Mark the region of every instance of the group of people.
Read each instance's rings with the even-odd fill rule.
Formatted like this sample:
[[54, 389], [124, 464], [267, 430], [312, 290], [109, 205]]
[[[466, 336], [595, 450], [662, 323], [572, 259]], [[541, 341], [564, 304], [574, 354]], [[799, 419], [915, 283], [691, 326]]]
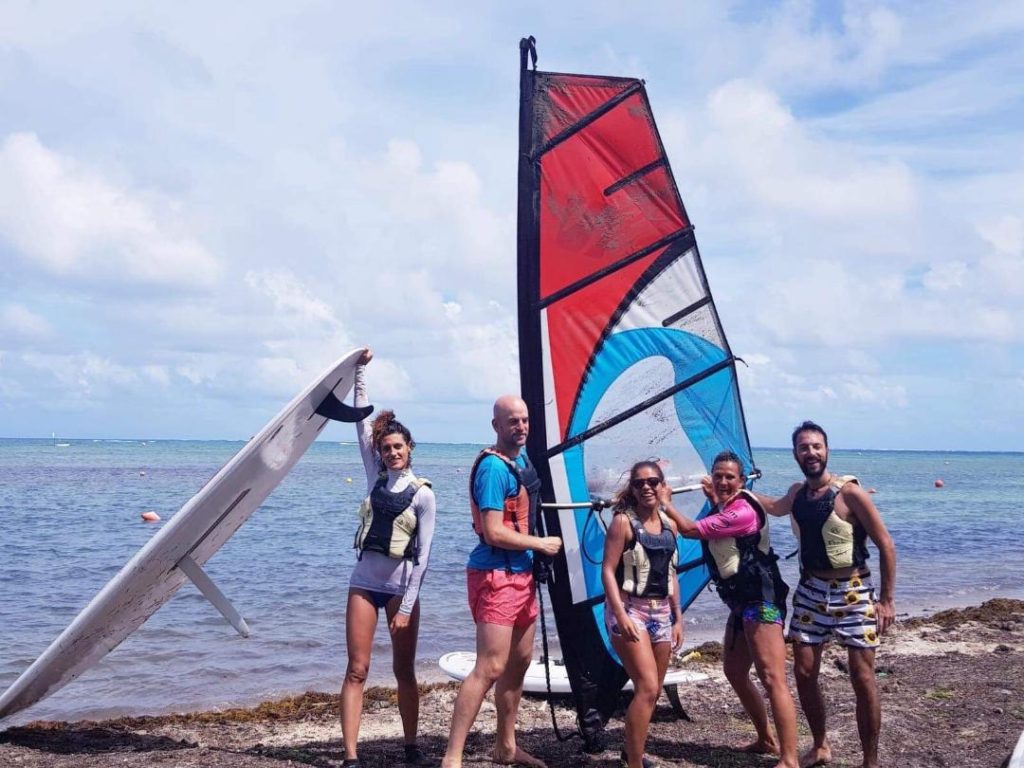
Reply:
[[[821, 426], [805, 421], [792, 433], [793, 454], [805, 477], [777, 499], [746, 490], [746, 470], [740, 457], [728, 450], [718, 455], [702, 486], [712, 508], [696, 522], [675, 510], [671, 490], [658, 461], [638, 461], [614, 499], [602, 566], [606, 627], [611, 644], [633, 683], [634, 693], [626, 714], [622, 760], [631, 768], [651, 765], [644, 752], [648, 729], [673, 650], [683, 643], [683, 620], [676, 581], [677, 535], [700, 540], [713, 583], [729, 610], [724, 639], [723, 670], [758, 733], [748, 751], [777, 755], [781, 768], [827, 764], [832, 758], [818, 678], [824, 644], [833, 639], [847, 648], [865, 768], [876, 767], [880, 712], [873, 665], [880, 637], [894, 621], [895, 548], [876, 508], [855, 477], [829, 473], [827, 435]], [[466, 572], [469, 607], [476, 626], [476, 662], [456, 696], [443, 768], [460, 767], [466, 740], [487, 693], [493, 688], [498, 727], [492, 759], [500, 764], [545, 765], [517, 744], [515, 724], [526, 671], [532, 660], [538, 607], [532, 555], [556, 556], [563, 544], [558, 537], [536, 535], [540, 480], [525, 451], [530, 421], [525, 401], [508, 394], [494, 403], [495, 444], [478, 454], [469, 476], [471, 519], [478, 542], [470, 554]], [[363, 694], [379, 610], [386, 609], [408, 764], [424, 762], [417, 740], [419, 700], [414, 665], [419, 619], [419, 590], [427, 567], [435, 521], [435, 498], [429, 482], [411, 472], [413, 436], [388, 410], [356, 425], [368, 486], [355, 539], [359, 559], [351, 575], [346, 617], [348, 663], [342, 689], [343, 768], [358, 768], [357, 746]], [[793, 595], [789, 635], [794, 647], [793, 677], [814, 743], [798, 762], [796, 710], [787, 681], [784, 629], [789, 589], [780, 575], [768, 532], [769, 516], [789, 516], [800, 539], [800, 580]], [[373, 357], [368, 349], [358, 363], [355, 381], [355, 406], [367, 404], [364, 369]], [[869, 537], [878, 549], [882, 581], [877, 598], [867, 566]], [[775, 727], [773, 732], [762, 696], [749, 675], [752, 667], [766, 690]]]

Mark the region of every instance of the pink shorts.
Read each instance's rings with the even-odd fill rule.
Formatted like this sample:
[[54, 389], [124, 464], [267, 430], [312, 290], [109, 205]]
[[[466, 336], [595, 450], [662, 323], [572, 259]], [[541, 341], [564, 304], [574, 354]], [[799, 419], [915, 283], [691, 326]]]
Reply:
[[509, 573], [502, 569], [492, 570], [482, 570], [467, 568], [467, 580], [469, 605], [475, 624], [485, 623], [503, 626], [521, 627], [528, 626], [537, 619], [538, 609], [532, 572]]

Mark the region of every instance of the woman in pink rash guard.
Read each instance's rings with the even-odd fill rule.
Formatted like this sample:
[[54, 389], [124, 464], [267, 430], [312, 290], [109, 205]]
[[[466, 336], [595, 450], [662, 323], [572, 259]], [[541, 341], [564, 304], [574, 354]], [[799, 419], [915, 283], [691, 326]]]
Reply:
[[[788, 589], [778, 570], [776, 556], [770, 546], [766, 513], [754, 495], [745, 489], [746, 478], [740, 458], [729, 450], [716, 456], [710, 479], [705, 478], [704, 489], [713, 506], [709, 515], [695, 523], [672, 508], [670, 488], [663, 487], [662, 500], [665, 511], [677, 526], [682, 536], [701, 540], [705, 560], [720, 596], [730, 610], [724, 638], [723, 666], [725, 674], [755, 726], [758, 738], [745, 751], [779, 755], [779, 768], [798, 767], [795, 706], [786, 679], [784, 638], [785, 600]], [[753, 667], [768, 694], [778, 736], [772, 733], [762, 696], [748, 674]]]

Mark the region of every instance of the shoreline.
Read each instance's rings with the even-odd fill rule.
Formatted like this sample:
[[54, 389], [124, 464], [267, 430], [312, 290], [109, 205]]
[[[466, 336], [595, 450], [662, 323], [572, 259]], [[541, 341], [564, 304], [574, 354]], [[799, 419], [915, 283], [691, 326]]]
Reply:
[[[950, 609], [901, 621], [884, 642], [876, 661], [883, 716], [881, 745], [883, 764], [901, 766], [998, 766], [1010, 753], [1024, 727], [1024, 600], [996, 598], [971, 607]], [[37, 721], [0, 731], [0, 764], [35, 768], [45, 766], [210, 766], [222, 768], [292, 764], [338, 766], [342, 757], [337, 693], [310, 693], [228, 710], [126, 717], [100, 721]], [[651, 726], [648, 750], [660, 764], [684, 766], [763, 766], [761, 759], [731, 749], [753, 733], [715, 658], [719, 643], [704, 643], [700, 660], [686, 665], [709, 674], [709, 679], [679, 691], [694, 722], [677, 721], [663, 697]], [[394, 689], [380, 686], [366, 690], [359, 754], [365, 766], [399, 764], [403, 742]], [[846, 678], [845, 651], [829, 647], [823, 661], [822, 683], [828, 706], [830, 738], [838, 766], [859, 764], [852, 694]], [[524, 696], [517, 728], [522, 745], [554, 767], [578, 768], [583, 759], [576, 740], [560, 743], [554, 737], [548, 702], [541, 697]], [[420, 744], [435, 759], [443, 752], [457, 682], [421, 684]], [[467, 747], [466, 765], [488, 765], [494, 730], [494, 703], [487, 699]], [[608, 750], [586, 759], [593, 765], [616, 765], [622, 737], [622, 718], [618, 715], [607, 724]], [[572, 733], [575, 717], [567, 700], [555, 703], [559, 729]], [[809, 741], [802, 715], [798, 723], [802, 748]]]

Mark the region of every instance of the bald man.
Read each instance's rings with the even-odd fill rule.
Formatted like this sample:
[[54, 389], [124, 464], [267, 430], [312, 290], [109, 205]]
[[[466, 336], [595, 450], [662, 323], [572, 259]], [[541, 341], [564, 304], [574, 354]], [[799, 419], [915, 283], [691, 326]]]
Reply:
[[476, 626], [476, 664], [462, 684], [455, 703], [443, 768], [461, 767], [465, 741], [487, 693], [494, 685], [497, 716], [497, 738], [493, 754], [494, 763], [544, 767], [544, 763], [516, 745], [515, 726], [525, 673], [532, 660], [538, 606], [532, 568], [534, 550], [553, 557], [561, 548], [561, 538], [535, 536], [540, 481], [524, 450], [529, 432], [529, 417], [526, 403], [516, 395], [504, 395], [494, 403], [492, 425], [496, 434], [495, 444], [478, 455], [470, 472], [469, 486], [473, 527], [479, 538], [466, 566], [470, 609]]

